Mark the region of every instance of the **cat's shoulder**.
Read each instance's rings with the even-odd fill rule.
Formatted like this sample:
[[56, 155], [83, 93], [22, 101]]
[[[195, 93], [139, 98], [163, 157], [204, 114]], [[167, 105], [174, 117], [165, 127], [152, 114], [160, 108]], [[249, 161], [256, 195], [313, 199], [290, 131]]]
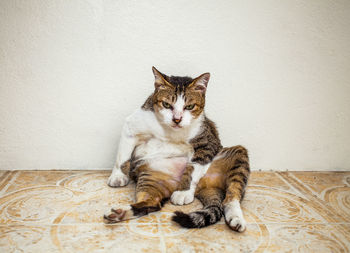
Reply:
[[221, 144], [218, 131], [217, 130], [216, 124], [211, 120], [208, 117], [204, 116], [203, 119], [200, 129], [197, 133], [192, 139], [191, 137], [190, 143], [195, 146], [209, 144], [217, 146], [218, 149], [221, 148]]
[[133, 113], [129, 115], [126, 119], [127, 122], [135, 122], [147, 120], [151, 120], [151, 121], [155, 120], [155, 118], [153, 106], [153, 97], [151, 94], [146, 100], [142, 106], [136, 109]]
[[163, 129], [162, 128], [158, 122], [153, 111], [148, 110], [144, 110], [141, 106], [141, 108], [136, 109], [133, 113], [128, 116], [125, 121], [125, 125], [135, 134], [146, 133], [154, 134], [155, 133], [159, 133], [157, 134], [163, 133]]
[[218, 138], [219, 136], [219, 134], [217, 130], [216, 124], [211, 120], [207, 117], [205, 116], [203, 121], [203, 125], [204, 131], [209, 132], [210, 132], [211, 135], [213, 135]]

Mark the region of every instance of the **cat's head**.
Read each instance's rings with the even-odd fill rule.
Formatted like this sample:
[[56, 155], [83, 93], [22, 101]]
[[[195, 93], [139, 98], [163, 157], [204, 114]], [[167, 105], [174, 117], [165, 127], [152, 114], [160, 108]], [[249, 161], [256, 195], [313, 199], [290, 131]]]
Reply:
[[202, 115], [205, 104], [205, 95], [210, 75], [209, 73], [205, 73], [193, 79], [189, 77], [168, 76], [160, 72], [154, 67], [152, 68], [155, 78], [155, 90], [153, 96], [153, 109], [158, 119], [161, 123], [170, 127], [175, 130], [176, 130], [190, 126], [193, 121]]

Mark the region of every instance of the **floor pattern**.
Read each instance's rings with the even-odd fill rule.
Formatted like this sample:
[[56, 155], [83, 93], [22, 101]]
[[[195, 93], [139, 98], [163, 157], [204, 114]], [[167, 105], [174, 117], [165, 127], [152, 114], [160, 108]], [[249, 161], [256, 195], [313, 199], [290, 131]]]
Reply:
[[234, 232], [227, 227], [223, 219], [217, 224], [203, 229], [187, 229], [181, 228], [171, 221], [170, 217], [175, 210], [189, 211], [198, 209], [202, 206], [198, 200], [189, 205], [180, 207], [167, 203], [161, 211], [138, 219], [112, 225], [104, 225], [102, 218], [103, 213], [116, 203], [126, 204], [133, 202], [135, 184], [120, 188], [111, 188], [106, 185], [109, 171], [0, 171], [0, 252], [319, 252], [350, 252], [350, 172], [252, 172], [245, 198], [242, 205], [248, 225], [244, 233]]

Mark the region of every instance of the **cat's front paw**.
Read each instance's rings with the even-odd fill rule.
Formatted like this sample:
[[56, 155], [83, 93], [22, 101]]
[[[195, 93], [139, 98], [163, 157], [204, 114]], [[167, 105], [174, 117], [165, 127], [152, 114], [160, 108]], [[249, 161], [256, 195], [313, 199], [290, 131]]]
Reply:
[[108, 179], [107, 184], [112, 187], [119, 187], [124, 186], [128, 184], [129, 180], [128, 176], [127, 176], [121, 172], [117, 173], [112, 173], [110, 177]]
[[171, 202], [176, 205], [183, 205], [188, 204], [192, 202], [193, 202], [194, 198], [194, 192], [190, 190], [187, 190], [183, 191], [177, 191], [173, 192], [173, 193], [171, 197]]

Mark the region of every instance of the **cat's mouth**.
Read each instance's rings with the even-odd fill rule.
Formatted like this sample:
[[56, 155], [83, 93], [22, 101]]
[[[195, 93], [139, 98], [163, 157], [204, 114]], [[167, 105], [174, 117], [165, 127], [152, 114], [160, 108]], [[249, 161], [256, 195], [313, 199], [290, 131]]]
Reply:
[[182, 126], [175, 124], [177, 125], [172, 125], [171, 124], [172, 128], [177, 129], [181, 129], [182, 127]]

